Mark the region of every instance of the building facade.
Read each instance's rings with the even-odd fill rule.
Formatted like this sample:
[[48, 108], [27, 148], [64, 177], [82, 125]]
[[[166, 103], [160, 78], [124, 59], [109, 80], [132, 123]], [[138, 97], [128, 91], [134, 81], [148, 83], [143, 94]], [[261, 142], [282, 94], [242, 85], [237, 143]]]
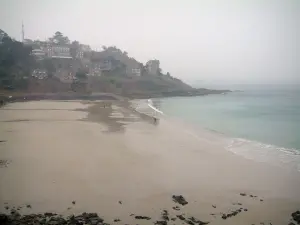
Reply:
[[32, 51], [32, 55], [38, 60], [43, 60], [45, 58], [46, 54], [43, 50], [39, 48], [40, 49], [33, 49]]
[[148, 74], [153, 75], [157, 75], [159, 71], [160, 65], [160, 64], [159, 60], [149, 60], [146, 64]]

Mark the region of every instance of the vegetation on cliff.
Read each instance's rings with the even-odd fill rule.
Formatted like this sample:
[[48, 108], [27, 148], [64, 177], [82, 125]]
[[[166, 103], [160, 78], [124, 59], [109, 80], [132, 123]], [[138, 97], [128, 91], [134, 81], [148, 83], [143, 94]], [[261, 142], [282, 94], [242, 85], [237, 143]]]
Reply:
[[[218, 93], [223, 91], [215, 91], [204, 89], [195, 89], [178, 79], [171, 76], [170, 73], [163, 74], [161, 68], [156, 75], [151, 75], [147, 73], [146, 66], [134, 59], [129, 57], [127, 52], [123, 52], [114, 46], [110, 47], [103, 47], [105, 54], [107, 51], [116, 52], [121, 56], [114, 58], [113, 63], [115, 64], [111, 70], [103, 72], [101, 76], [90, 76], [88, 71], [81, 61], [75, 58], [77, 49], [80, 44], [76, 40], [70, 44], [70, 40], [60, 32], [56, 32], [49, 40], [51, 43], [66, 44], [70, 46], [70, 53], [73, 58], [74, 65], [78, 67], [76, 72], [74, 81], [68, 84], [60, 81], [54, 74], [61, 69], [52, 62], [51, 58], [40, 60], [36, 60], [32, 54], [32, 48], [9, 37], [4, 31], [0, 30], [0, 90], [6, 90], [24, 92], [34, 92], [38, 93], [57, 92], [101, 92], [106, 92], [124, 95], [130, 97], [176, 96], [201, 95], [205, 94]], [[126, 73], [126, 67], [123, 61], [131, 63], [139, 64], [141, 69], [141, 76], [131, 76]], [[41, 70], [46, 72], [48, 76], [44, 79], [37, 79], [32, 77], [33, 70]], [[91, 60], [95, 55], [100, 52], [91, 52]], [[114, 57], [112, 54], [108, 57]]]

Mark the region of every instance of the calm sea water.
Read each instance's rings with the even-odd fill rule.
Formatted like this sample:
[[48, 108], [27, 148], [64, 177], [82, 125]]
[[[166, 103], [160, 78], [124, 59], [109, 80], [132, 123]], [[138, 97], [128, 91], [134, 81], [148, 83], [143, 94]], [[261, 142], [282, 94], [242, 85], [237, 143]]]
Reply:
[[291, 88], [270, 88], [258, 87], [254, 88], [248, 87], [242, 92], [234, 92], [223, 95], [213, 95], [194, 97], [186, 97], [166, 98], [153, 101], [155, 106], [163, 111], [167, 116], [171, 116], [206, 129], [219, 132], [231, 138], [231, 142], [227, 147], [233, 152], [253, 157], [259, 156], [261, 161], [270, 160], [271, 158], [292, 164], [300, 171], [300, 89], [295, 87]]

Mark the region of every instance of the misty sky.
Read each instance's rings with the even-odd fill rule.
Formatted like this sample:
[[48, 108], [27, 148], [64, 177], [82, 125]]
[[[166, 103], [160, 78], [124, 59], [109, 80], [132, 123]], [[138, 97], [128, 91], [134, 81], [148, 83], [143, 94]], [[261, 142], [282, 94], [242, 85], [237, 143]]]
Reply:
[[130, 53], [129, 55], [144, 63], [150, 59], [156, 58], [160, 60], [163, 72], [169, 71], [172, 75], [185, 80], [198, 80], [206, 82], [247, 83], [300, 83], [300, 0], [229, 0], [225, 1], [203, 0], [0, 0], [0, 28], [16, 39], [21, 40], [21, 25], [23, 19], [25, 27], [25, 38], [45, 40], [55, 32], [60, 31], [71, 39], [84, 43], [89, 44], [94, 48], [99, 48], [103, 45], [109, 46], [114, 45]]

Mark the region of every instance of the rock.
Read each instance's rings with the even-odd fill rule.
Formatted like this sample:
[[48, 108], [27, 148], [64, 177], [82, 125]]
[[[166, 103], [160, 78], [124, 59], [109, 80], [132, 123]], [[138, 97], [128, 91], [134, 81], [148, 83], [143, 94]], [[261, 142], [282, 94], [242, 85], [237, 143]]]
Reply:
[[72, 201], [72, 204], [75, 205], [76, 203], [76, 201]]
[[165, 221], [156, 221], [155, 224], [160, 225], [167, 225], [167, 222]]
[[196, 217], [190, 217], [189, 220], [190, 220], [194, 223], [201, 225], [205, 225], [209, 223], [210, 222], [204, 222], [200, 220], [195, 218]]
[[45, 214], [44, 212], [44, 216], [49, 217], [57, 215], [50, 212], [46, 212]]
[[32, 208], [30, 204], [27, 204], [26, 207], [28, 208]]
[[241, 196], [246, 196], [246, 193], [240, 193]]
[[114, 222], [120, 222], [121, 220], [117, 218], [118, 219], [114, 219]]
[[5, 206], [5, 209], [8, 210], [9, 208], [9, 206]]
[[188, 204], [188, 203], [182, 195], [177, 195], [179, 196], [173, 195], [172, 197], [173, 201], [182, 205], [184, 205]]
[[299, 225], [300, 223], [300, 214], [296, 214], [298, 215], [293, 216], [293, 218]]
[[244, 211], [248, 211], [249, 210], [245, 208]]
[[188, 220], [184, 221], [188, 224], [193, 225], [195, 225], [192, 221]]
[[36, 225], [67, 225], [65, 224], [74, 225], [80, 225], [84, 224], [97, 225], [104, 225], [103, 220], [96, 214], [98, 213], [82, 213], [81, 215], [73, 216], [75, 215], [70, 216], [66, 219], [65, 219], [60, 215], [54, 214], [56, 213], [47, 212], [43, 214], [33, 214], [25, 215], [21, 216], [18, 212], [13, 209], [10, 216], [8, 215], [1, 215], [0, 213], [0, 224], [3, 225], [8, 225], [12, 224], [19, 225], [31, 224]]
[[150, 220], [152, 218], [145, 216], [135, 216], [135, 219], [141, 219]]
[[72, 207], [68, 207], [67, 210], [70, 210], [71, 208]]
[[182, 215], [176, 215], [178, 219], [179, 218], [181, 220], [185, 220], [185, 217]]
[[130, 214], [130, 216], [134, 216], [136, 214]]
[[223, 214], [222, 217], [222, 219], [225, 219], [223, 220], [227, 219], [227, 215]]
[[122, 201], [117, 202], [120, 204], [122, 204]]
[[167, 210], [163, 210], [162, 215], [162, 219], [168, 221], [169, 221], [168, 212]]
[[171, 218], [172, 221], [176, 221], [177, 218]]
[[9, 217], [8, 216], [4, 214], [0, 214], [0, 224], [8, 224], [9, 222]]
[[175, 209], [173, 210], [179, 211], [180, 209], [180, 207], [178, 206], [176, 206], [171, 208]]
[[261, 203], [263, 200], [264, 199], [260, 199]]
[[240, 212], [237, 210], [231, 213], [233, 214], [231, 215], [235, 216]]
[[212, 205], [213, 208], [216, 208], [216, 205]]
[[293, 218], [297, 216], [298, 215], [300, 215], [300, 211], [296, 210], [298, 211], [293, 212], [291, 215]]

